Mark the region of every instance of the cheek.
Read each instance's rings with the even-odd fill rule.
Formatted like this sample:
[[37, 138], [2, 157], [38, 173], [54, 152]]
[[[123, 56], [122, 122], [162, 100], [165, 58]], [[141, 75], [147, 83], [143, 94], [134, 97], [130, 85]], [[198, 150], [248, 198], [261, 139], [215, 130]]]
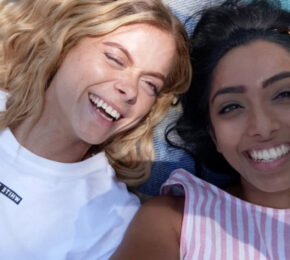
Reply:
[[281, 124], [283, 124], [288, 127], [290, 127], [290, 119], [289, 115], [290, 111], [290, 104], [288, 105], [282, 106], [275, 108], [273, 117], [275, 117], [277, 121], [281, 122]]
[[233, 153], [238, 147], [240, 142], [240, 133], [233, 124], [224, 122], [213, 122], [214, 126], [214, 133], [215, 143], [218, 151], [224, 155]]
[[143, 98], [143, 100], [139, 102], [133, 107], [132, 106], [132, 111], [129, 117], [128, 116], [127, 124], [125, 127], [125, 129], [130, 129], [135, 127], [149, 114], [151, 110], [153, 105], [154, 105], [154, 101], [150, 100], [144, 100]]
[[137, 116], [138, 114], [138, 117], [143, 117], [148, 114], [151, 110], [154, 104], [155, 104], [156, 98], [152, 96], [147, 96], [149, 95], [144, 93], [139, 99], [139, 102], [136, 109], [135, 110]]
[[217, 134], [216, 137], [216, 143], [215, 141], [216, 145], [217, 151], [223, 154], [224, 155], [225, 155], [233, 148], [231, 147], [233, 143], [231, 142], [229, 142], [229, 138], [225, 135], [221, 135]]

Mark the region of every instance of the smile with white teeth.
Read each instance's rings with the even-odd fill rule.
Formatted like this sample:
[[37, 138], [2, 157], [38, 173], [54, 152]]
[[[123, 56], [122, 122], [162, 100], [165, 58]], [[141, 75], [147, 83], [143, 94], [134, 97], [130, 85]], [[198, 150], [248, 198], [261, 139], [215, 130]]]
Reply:
[[250, 158], [256, 161], [269, 162], [276, 160], [285, 155], [289, 153], [290, 149], [290, 145], [286, 145], [284, 144], [277, 147], [272, 148], [268, 149], [260, 150], [253, 150], [249, 152], [249, 154]]
[[[120, 118], [120, 114], [113, 108], [101, 99], [96, 96], [92, 94], [90, 94], [89, 97], [90, 101], [98, 108], [101, 113], [100, 114], [106, 119], [112, 121], [118, 120]], [[102, 108], [102, 112], [101, 110]]]

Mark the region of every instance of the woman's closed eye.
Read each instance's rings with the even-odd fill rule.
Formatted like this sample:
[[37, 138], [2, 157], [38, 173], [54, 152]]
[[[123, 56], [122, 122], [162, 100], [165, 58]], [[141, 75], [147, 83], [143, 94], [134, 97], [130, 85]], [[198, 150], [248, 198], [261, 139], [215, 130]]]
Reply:
[[152, 94], [157, 96], [159, 93], [159, 91], [157, 85], [153, 83], [150, 81], [145, 81], [149, 88], [149, 90]]
[[124, 66], [124, 62], [119, 58], [115, 55], [105, 52], [105, 54], [104, 52], [105, 56], [110, 63], [114, 65], [116, 65], [122, 67]]
[[148, 95], [153, 96], [158, 96], [158, 95], [160, 91], [160, 89], [159, 84], [155, 83], [153, 80], [149, 79], [142, 79], [141, 84], [142, 87]]

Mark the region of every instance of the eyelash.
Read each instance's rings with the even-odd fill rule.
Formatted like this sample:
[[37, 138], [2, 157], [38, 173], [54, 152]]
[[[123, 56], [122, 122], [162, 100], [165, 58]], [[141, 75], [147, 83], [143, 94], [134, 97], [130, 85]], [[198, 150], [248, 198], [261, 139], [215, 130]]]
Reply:
[[222, 115], [225, 114], [227, 114], [234, 111], [235, 110], [240, 109], [238, 108], [242, 108], [243, 107], [237, 104], [230, 104], [228, 105], [227, 105], [221, 109], [218, 113]]
[[105, 53], [106, 58], [114, 62], [115, 63], [120, 66], [124, 66], [124, 64], [118, 59], [114, 57], [110, 54], [109, 53]]
[[290, 91], [289, 90], [287, 91], [283, 91], [278, 94], [274, 99], [290, 99]]
[[[121, 61], [110, 54], [108, 53], [104, 53], [106, 58], [112, 61], [118, 65], [118, 66], [122, 66], [123, 68], [124, 64]], [[158, 88], [156, 85], [149, 81], [145, 81], [146, 84], [152, 89], [155, 96], [158, 96], [159, 93]]]
[[154, 95], [158, 96], [157, 95], [159, 94], [158, 89], [156, 85], [149, 81], [145, 81], [148, 86], [151, 87], [154, 93]]
[[[230, 113], [238, 109], [243, 108], [241, 105], [233, 103], [234, 104], [229, 104], [225, 106], [221, 109], [219, 110], [218, 114], [222, 115]], [[290, 99], [290, 90], [284, 90], [286, 91], [282, 91], [273, 98], [273, 100], [286, 100]]]

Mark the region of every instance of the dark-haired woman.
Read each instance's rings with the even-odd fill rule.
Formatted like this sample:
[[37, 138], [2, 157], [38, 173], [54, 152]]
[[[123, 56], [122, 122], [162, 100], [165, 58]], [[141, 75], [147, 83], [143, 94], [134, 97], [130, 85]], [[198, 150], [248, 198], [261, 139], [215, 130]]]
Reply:
[[174, 171], [161, 190], [162, 196], [145, 203], [133, 221], [121, 246], [113, 259], [223, 259], [290, 259], [290, 77], [290, 13], [273, 7], [263, 1], [255, 1], [250, 4], [228, 1], [221, 6], [207, 10], [203, 15], [192, 38], [192, 56], [194, 71], [194, 77], [190, 91], [182, 98], [184, 113], [175, 128], [185, 143], [183, 147], [192, 153], [196, 160], [214, 170], [234, 172], [241, 177], [238, 185], [225, 190], [220, 189], [200, 179], [181, 169]]

